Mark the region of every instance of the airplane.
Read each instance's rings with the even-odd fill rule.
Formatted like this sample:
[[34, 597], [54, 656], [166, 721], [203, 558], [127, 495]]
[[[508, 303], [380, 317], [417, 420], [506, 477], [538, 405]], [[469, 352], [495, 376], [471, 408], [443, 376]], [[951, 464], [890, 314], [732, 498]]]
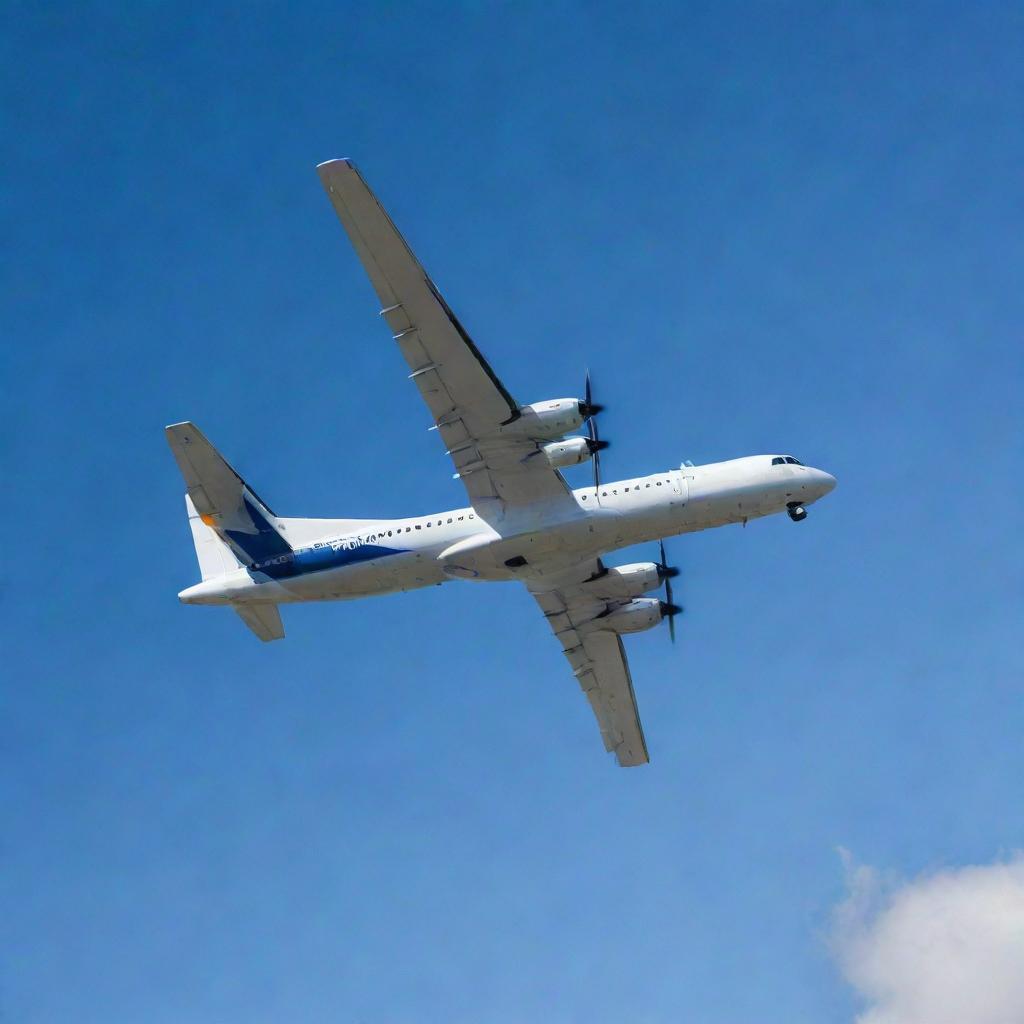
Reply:
[[[230, 606], [261, 641], [283, 638], [280, 604], [362, 598], [457, 581], [520, 581], [535, 599], [593, 710], [606, 748], [623, 768], [647, 763], [649, 759], [622, 637], [667, 623], [674, 640], [674, 618], [681, 610], [673, 601], [671, 581], [679, 571], [666, 563], [664, 538], [786, 512], [795, 523], [806, 519], [807, 508], [835, 488], [835, 477], [784, 454], [754, 455], [703, 465], [686, 462], [679, 467], [607, 483], [600, 478], [599, 413], [587, 372], [583, 397], [558, 398], [522, 405], [514, 399], [445, 301], [351, 160], [337, 158], [318, 165], [319, 177], [379, 299], [383, 319], [428, 410], [470, 503], [459, 508], [396, 519], [320, 519], [279, 517], [232, 468], [191, 421], [167, 426], [166, 436], [186, 484], [186, 508], [203, 581], [180, 592], [183, 604]], [[659, 561], [609, 566], [603, 556], [620, 548], [658, 541]], [[559, 469], [590, 462], [594, 480], [585, 487], [570, 488]], [[665, 599], [649, 596], [665, 586]]]

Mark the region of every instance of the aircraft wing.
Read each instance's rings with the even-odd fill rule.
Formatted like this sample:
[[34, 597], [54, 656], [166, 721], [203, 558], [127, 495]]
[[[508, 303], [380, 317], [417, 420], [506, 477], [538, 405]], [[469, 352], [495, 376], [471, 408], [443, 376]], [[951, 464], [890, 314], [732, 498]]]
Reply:
[[498, 428], [518, 418], [519, 407], [468, 335], [351, 161], [334, 159], [318, 165], [319, 176], [380, 300], [382, 315], [410, 368], [410, 377], [418, 388], [474, 505], [480, 510], [488, 500], [514, 505], [571, 497], [562, 476], [541, 458], [523, 460], [538, 450], [535, 442], [500, 436]]
[[579, 584], [603, 570], [600, 559], [594, 559], [580, 565], [556, 580], [527, 582], [527, 586], [543, 611], [597, 719], [606, 750], [614, 751], [619, 765], [626, 768], [650, 762], [637, 707], [629, 668], [621, 637], [610, 631], [581, 631], [576, 628], [592, 619], [606, 606], [581, 592]]

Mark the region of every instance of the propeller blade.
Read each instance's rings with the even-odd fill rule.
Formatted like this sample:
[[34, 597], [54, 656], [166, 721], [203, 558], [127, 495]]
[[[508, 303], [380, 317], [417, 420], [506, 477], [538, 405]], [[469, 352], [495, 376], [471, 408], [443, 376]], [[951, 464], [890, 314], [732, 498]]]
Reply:
[[588, 428], [587, 447], [591, 454], [596, 456], [597, 453], [610, 447], [610, 442], [604, 441], [599, 438], [598, 428], [596, 419], [592, 418], [588, 421]]
[[586, 373], [585, 382], [585, 399], [579, 404], [580, 413], [585, 420], [589, 420], [594, 416], [603, 411], [604, 406], [594, 403], [592, 397], [592, 384], [589, 368]]
[[683, 610], [680, 606], [665, 602], [661, 602], [660, 605], [662, 618], [668, 620], [670, 638], [673, 643], [675, 642], [675, 629], [674, 622], [675, 616]]
[[660, 558], [660, 562], [658, 566], [659, 575], [661, 579], [673, 578], [679, 575], [680, 570], [676, 567], [668, 565], [663, 540], [659, 542]]
[[665, 601], [661, 603], [663, 617], [668, 619], [669, 633], [671, 642], [675, 644], [675, 616], [683, 611], [682, 607], [674, 603], [671, 579], [679, 574], [678, 568], [667, 565], [666, 555], [663, 540], [659, 540], [660, 563], [658, 567], [659, 574], [665, 583]]

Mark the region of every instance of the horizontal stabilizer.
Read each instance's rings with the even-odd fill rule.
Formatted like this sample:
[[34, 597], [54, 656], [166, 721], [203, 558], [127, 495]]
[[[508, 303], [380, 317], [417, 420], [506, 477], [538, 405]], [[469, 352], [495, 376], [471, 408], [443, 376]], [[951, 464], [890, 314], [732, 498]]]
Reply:
[[249, 628], [260, 640], [267, 642], [283, 638], [285, 634], [281, 616], [277, 605], [271, 603], [243, 604], [233, 605], [234, 609]]

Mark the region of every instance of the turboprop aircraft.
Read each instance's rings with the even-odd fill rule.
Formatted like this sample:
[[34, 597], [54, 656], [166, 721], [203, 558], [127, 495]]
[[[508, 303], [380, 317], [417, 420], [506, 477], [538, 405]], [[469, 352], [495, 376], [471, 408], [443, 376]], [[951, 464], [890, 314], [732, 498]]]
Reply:
[[[666, 563], [663, 538], [785, 512], [797, 523], [807, 517], [806, 507], [833, 490], [835, 478], [784, 454], [754, 455], [706, 465], [691, 464], [608, 483], [601, 480], [597, 419], [602, 407], [594, 402], [588, 373], [583, 395], [521, 404], [510, 394], [440, 294], [352, 162], [334, 159], [318, 166], [319, 176], [379, 298], [381, 315], [429, 412], [469, 500], [464, 507], [397, 519], [319, 519], [278, 517], [229, 465], [192, 422], [166, 427], [167, 439], [187, 485], [186, 506], [203, 581], [179, 593], [182, 603], [231, 606], [262, 641], [283, 638], [280, 604], [358, 598], [457, 581], [519, 581], [534, 597], [594, 712], [607, 750], [625, 767], [649, 761], [622, 636], [653, 628], [666, 619], [674, 640], [673, 568]], [[659, 561], [607, 566], [602, 557], [616, 548], [661, 541]], [[590, 461], [594, 482], [570, 489], [559, 469]], [[665, 599], [648, 596], [665, 585]]]

